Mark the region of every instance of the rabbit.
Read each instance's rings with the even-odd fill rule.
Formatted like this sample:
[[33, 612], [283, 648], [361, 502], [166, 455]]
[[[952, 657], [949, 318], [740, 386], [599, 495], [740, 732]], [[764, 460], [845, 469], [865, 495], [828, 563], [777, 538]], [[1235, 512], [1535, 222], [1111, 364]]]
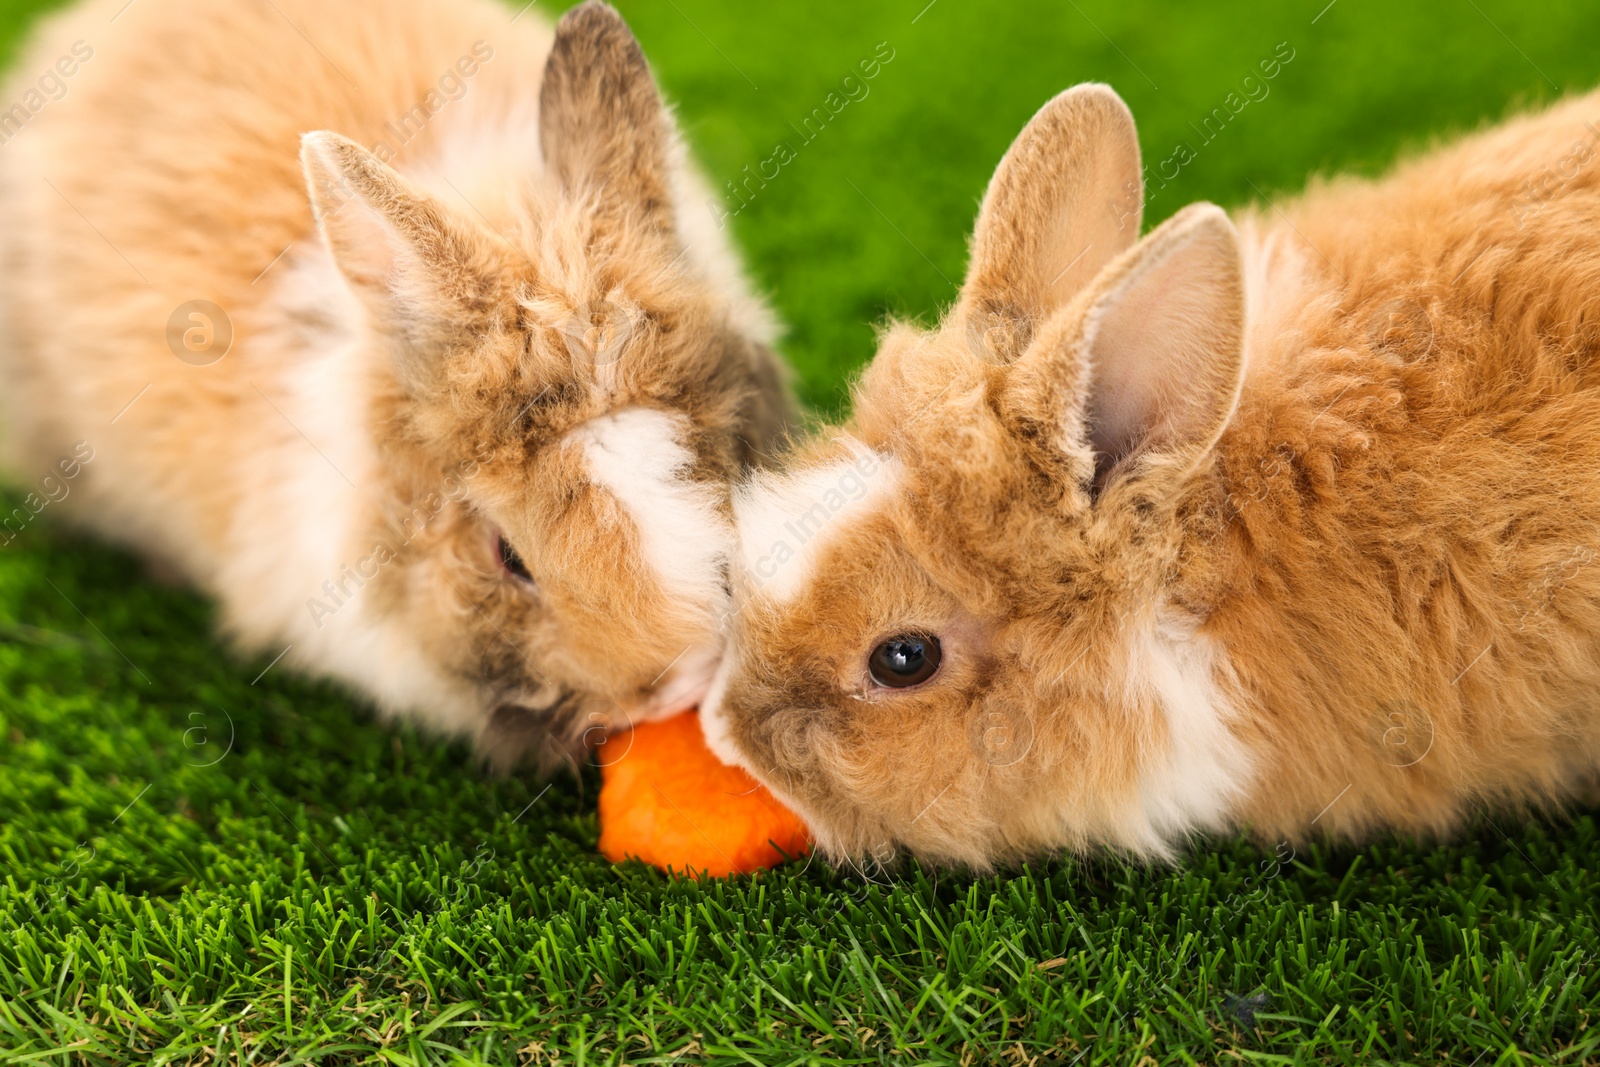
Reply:
[[701, 715], [708, 744], [792, 806], [836, 863], [891, 864], [905, 856], [979, 871], [1068, 851], [1173, 863], [1192, 835], [1248, 831], [1264, 841], [1445, 833], [1494, 805], [1534, 811], [1584, 795], [1600, 770], [1600, 329], [1600, 95], [1573, 100], [1405, 163], [1384, 179], [1321, 181], [1298, 200], [1236, 214], [1192, 203], [1140, 238], [1143, 176], [1133, 116], [1111, 88], [1089, 84], [1063, 92], [1035, 115], [1002, 159], [981, 202], [961, 293], [935, 330], [891, 323], [855, 389], [851, 420], [800, 445], [782, 469], [754, 473], [735, 493], [735, 610], [731, 637]]
[[[732, 530], [729, 489], [737, 474], [777, 449], [795, 410], [771, 312], [747, 283], [633, 35], [612, 7], [590, 0], [551, 26], [489, 0], [279, 0], [216, 4], [203, 0], [94, 0], [47, 23], [1, 99], [24, 101], [23, 120], [0, 148], [0, 347], [7, 467], [25, 485], [83, 442], [92, 452], [63, 506], [68, 520], [130, 547], [218, 598], [223, 628], [245, 650], [351, 686], [388, 714], [472, 743], [496, 767], [561, 766], [627, 723], [676, 713], [699, 702], [718, 658]], [[65, 95], [29, 102], [38, 71], [54, 72]]]

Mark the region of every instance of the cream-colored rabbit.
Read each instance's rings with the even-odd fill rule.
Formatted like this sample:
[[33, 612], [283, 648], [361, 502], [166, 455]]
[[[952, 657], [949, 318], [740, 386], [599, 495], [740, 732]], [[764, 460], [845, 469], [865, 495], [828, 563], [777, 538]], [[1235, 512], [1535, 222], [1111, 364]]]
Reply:
[[[353, 684], [387, 708], [477, 740], [498, 763], [554, 759], [586, 731], [695, 704], [717, 659], [731, 529], [727, 486], [774, 443], [790, 410], [766, 309], [747, 291], [631, 32], [611, 8], [591, 1], [550, 27], [488, 0], [96, 1], [48, 22], [1, 99], [23, 101], [0, 150], [0, 349], [10, 470], [32, 482], [82, 441], [94, 452], [66, 503], [78, 521], [163, 560], [220, 598], [227, 626], [248, 647]], [[39, 70], [66, 88], [58, 100], [35, 92]]]
[[1028, 125], [1001, 163], [982, 204], [961, 297], [937, 331], [894, 325], [858, 388], [852, 424], [804, 450], [791, 470], [736, 491], [738, 629], [703, 715], [709, 741], [795, 807], [834, 857], [885, 859], [898, 851], [977, 867], [1058, 849], [1103, 846], [1162, 856], [1193, 831], [1247, 825], [1263, 836], [1444, 830], [1482, 805], [1558, 802], [1592, 782], [1600, 762], [1600, 277], [1600, 96], [1576, 100], [1407, 164], [1383, 182], [1334, 181], [1296, 203], [1232, 221], [1213, 205], [1191, 205], [1138, 241], [1141, 173], [1132, 116], [1109, 88], [1083, 85], [1053, 100]]

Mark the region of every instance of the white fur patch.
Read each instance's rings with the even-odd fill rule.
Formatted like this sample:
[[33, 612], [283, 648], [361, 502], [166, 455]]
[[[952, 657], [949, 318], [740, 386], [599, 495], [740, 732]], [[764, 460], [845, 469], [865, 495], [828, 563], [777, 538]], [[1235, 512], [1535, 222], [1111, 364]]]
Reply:
[[1194, 830], [1216, 830], [1227, 825], [1233, 804], [1242, 796], [1254, 772], [1250, 752], [1226, 725], [1236, 715], [1218, 679], [1229, 672], [1221, 646], [1169, 613], [1158, 611], [1150, 624], [1134, 636], [1130, 649], [1130, 685], [1156, 701], [1166, 721], [1168, 740], [1166, 752], [1147, 754], [1134, 821], [1139, 828], [1141, 850], [1166, 854], [1175, 840]]
[[681, 146], [675, 146], [681, 162], [671, 172], [673, 201], [677, 204], [678, 235], [687, 250], [687, 259], [703, 273], [713, 289], [728, 301], [731, 322], [740, 333], [769, 347], [775, 345], [780, 331], [774, 313], [752, 291], [739, 258], [731, 244], [731, 230], [725, 227], [726, 210], [718, 206], [723, 203], [690, 162], [683, 158]]
[[875, 508], [895, 489], [901, 469], [895, 460], [872, 451], [851, 438], [844, 439], [850, 454], [834, 462], [756, 480], [735, 493], [734, 503], [741, 565], [752, 588], [760, 595], [782, 603], [793, 599], [805, 586], [815, 569], [823, 547]]
[[666, 588], [700, 609], [715, 611], [724, 602], [723, 571], [732, 534], [713, 489], [691, 478], [696, 459], [679, 438], [687, 425], [685, 417], [649, 408], [625, 408], [590, 420], [570, 432], [567, 440], [583, 449], [591, 476], [626, 508], [638, 530], [645, 558]]
[[644, 701], [632, 710], [630, 717], [635, 723], [664, 720], [700, 706], [706, 698], [714, 680], [722, 652], [719, 642], [712, 642], [705, 646], [686, 650], [667, 670]]
[[[539, 145], [539, 118], [536, 98], [505, 96], [516, 88], [481, 76], [481, 84], [458, 101], [447, 103], [419, 135], [424, 151], [402, 155], [396, 162], [400, 171], [426, 191], [460, 211], [463, 218], [481, 222], [485, 212], [496, 227], [522, 214], [517, 207], [527, 195], [527, 178], [545, 169]], [[483, 76], [494, 73], [485, 67]]]
[[731, 732], [722, 708], [728, 681], [734, 670], [737, 653], [730, 648], [723, 658], [715, 673], [708, 691], [700, 705], [700, 721], [704, 737], [711, 752], [725, 765], [743, 767], [749, 771], [746, 761], [732, 739]]
[[258, 352], [304, 351], [302, 363], [281, 377], [281, 387], [246, 392], [251, 418], [268, 429], [278, 444], [255, 459], [249, 473], [253, 491], [240, 497], [217, 582], [225, 593], [230, 626], [268, 657], [291, 645], [275, 671], [293, 667], [332, 675], [364, 692], [388, 713], [408, 715], [444, 731], [460, 734], [473, 731], [480, 711], [472, 689], [438, 671], [404, 621], [377, 611], [351, 567], [370, 555], [371, 496], [356, 487], [375, 484], [378, 459], [366, 428], [365, 403], [330, 403], [328, 397], [362, 397], [368, 386], [365, 358], [354, 327], [362, 312], [323, 245], [307, 243], [292, 250], [275, 269], [271, 306], [278, 316], [254, 339]]
[[1247, 217], [1239, 222], [1240, 249], [1244, 270], [1246, 306], [1246, 328], [1245, 347], [1247, 373], [1260, 373], [1264, 367], [1297, 359], [1304, 350], [1303, 321], [1310, 305], [1330, 298], [1309, 261], [1308, 252], [1280, 230], [1263, 231], [1255, 218]]

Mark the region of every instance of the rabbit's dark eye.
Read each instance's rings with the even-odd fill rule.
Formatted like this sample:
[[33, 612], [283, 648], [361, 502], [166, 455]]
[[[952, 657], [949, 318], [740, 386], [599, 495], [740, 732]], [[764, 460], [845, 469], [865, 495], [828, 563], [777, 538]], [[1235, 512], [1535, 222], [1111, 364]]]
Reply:
[[527, 567], [502, 534], [497, 541], [499, 557], [503, 567], [510, 574], [523, 581], [532, 582], [532, 577]]
[[869, 659], [869, 671], [874, 683], [887, 688], [904, 688], [916, 685], [933, 676], [940, 665], [942, 653], [937, 637], [918, 635], [898, 635], [882, 642], [873, 651]]

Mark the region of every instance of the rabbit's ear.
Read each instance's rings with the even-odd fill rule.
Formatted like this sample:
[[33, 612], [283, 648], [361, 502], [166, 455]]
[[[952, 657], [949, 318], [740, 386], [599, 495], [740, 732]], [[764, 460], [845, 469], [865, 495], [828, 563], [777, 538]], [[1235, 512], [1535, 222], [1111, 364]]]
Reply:
[[1105, 265], [1134, 243], [1139, 235], [1143, 200], [1140, 155], [1133, 117], [1122, 100], [1108, 85], [1089, 83], [1064, 91], [1039, 110], [1010, 147], [988, 186], [974, 232], [968, 271], [952, 323], [979, 335], [1003, 363], [1016, 357], [1049, 315], [1072, 299]]
[[1245, 292], [1237, 231], [1221, 208], [1204, 203], [1186, 207], [1103, 271], [1087, 291], [1045, 327], [1029, 350], [1009, 369], [1004, 401], [1019, 436], [1057, 454], [1055, 464], [1068, 463], [1077, 479], [1086, 481], [1130, 456], [1157, 453], [1171, 456], [1180, 472], [1190, 470], [1218, 441], [1236, 406], [1244, 371]]
[[671, 226], [669, 172], [674, 130], [639, 44], [620, 15], [602, 0], [589, 0], [561, 17], [544, 71], [540, 102], [540, 137], [546, 165], [567, 191], [592, 190], [598, 194], [597, 211], [616, 213], [659, 230]]
[[[370, 152], [339, 134], [320, 130], [303, 136], [301, 156], [314, 212], [337, 265], [368, 308], [375, 326], [393, 337], [405, 356], [419, 358], [454, 348], [469, 335], [483, 332], [499, 304], [505, 269], [493, 240], [409, 183]], [[408, 374], [421, 368], [408, 364], [400, 369]]]

